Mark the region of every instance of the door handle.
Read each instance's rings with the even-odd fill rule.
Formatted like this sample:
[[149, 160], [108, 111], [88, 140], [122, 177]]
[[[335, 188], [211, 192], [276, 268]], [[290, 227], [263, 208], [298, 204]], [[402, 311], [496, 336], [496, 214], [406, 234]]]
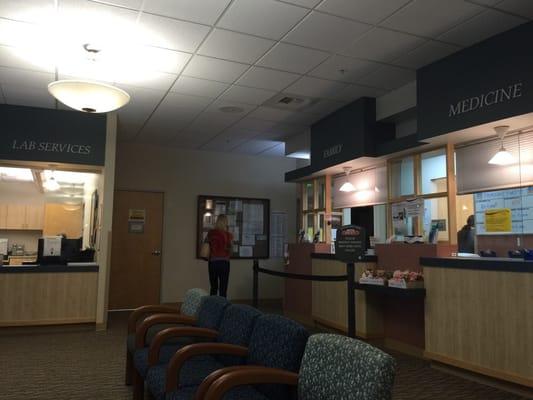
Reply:
[[161, 255], [161, 251], [159, 250], [154, 250], [151, 254], [155, 256], [157, 256]]

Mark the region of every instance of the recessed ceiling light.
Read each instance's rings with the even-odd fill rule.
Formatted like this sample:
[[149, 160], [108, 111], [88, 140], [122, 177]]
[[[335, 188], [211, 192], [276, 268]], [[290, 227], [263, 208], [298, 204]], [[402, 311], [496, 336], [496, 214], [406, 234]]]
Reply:
[[244, 111], [244, 109], [240, 107], [234, 106], [224, 106], [219, 108], [219, 111], [226, 113], [240, 113]]

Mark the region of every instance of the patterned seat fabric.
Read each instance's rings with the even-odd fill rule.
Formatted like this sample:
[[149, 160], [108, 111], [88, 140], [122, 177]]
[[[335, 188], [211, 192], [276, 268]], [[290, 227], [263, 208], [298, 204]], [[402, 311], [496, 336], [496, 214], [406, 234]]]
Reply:
[[[247, 346], [256, 320], [262, 313], [253, 307], [243, 305], [231, 305], [226, 308], [218, 329], [219, 333], [216, 342], [238, 345]], [[207, 356], [194, 357], [186, 362], [180, 372], [180, 377], [179, 382], [181, 386], [199, 385], [205, 377], [215, 370], [230, 365], [244, 364], [245, 360], [239, 357], [223, 355], [217, 355], [213, 357]], [[147, 375], [148, 388], [155, 398], [163, 397], [165, 387], [166, 365], [162, 365], [159, 369], [151, 368]], [[168, 362], [176, 350], [170, 350], [170, 357], [165, 360], [166, 356], [162, 351], [168, 346], [163, 346], [160, 355], [160, 362]]]
[[395, 372], [395, 362], [391, 356], [366, 343], [343, 336], [330, 334], [317, 334], [310, 337], [304, 354], [300, 371], [298, 386], [298, 400], [333, 400], [346, 399], [369, 400], [391, 400], [391, 393]]
[[[202, 298], [200, 309], [198, 313], [197, 326], [212, 329], [216, 329], [219, 325], [225, 310], [230, 304], [225, 298], [217, 296], [207, 296]], [[134, 361], [134, 366], [142, 377], [145, 378], [148, 370], [148, 355], [149, 349], [146, 347], [142, 349], [136, 350], [133, 357]], [[166, 345], [162, 346], [160, 354], [160, 362], [168, 362], [175, 352], [185, 345], [191, 343], [192, 338], [182, 338], [185, 342], [172, 345]]]
[[[257, 319], [256, 323], [250, 339], [249, 352], [246, 363], [250, 365], [259, 365], [274, 368], [278, 368], [295, 372], [299, 371], [302, 358], [309, 335], [306, 329], [296, 322], [281, 316], [275, 315], [265, 315]], [[293, 388], [281, 385], [256, 385], [256, 390], [266, 397], [273, 400], [281, 400], [288, 399], [293, 397]]]
[[[188, 289], [185, 295], [184, 300], [180, 309], [180, 313], [189, 316], [196, 317], [201, 303], [202, 298], [208, 296], [208, 294], [205, 290], [198, 288]], [[176, 324], [158, 324], [149, 328], [146, 335], [146, 343], [148, 347], [156, 334], [169, 327], [180, 326]], [[135, 351], [135, 333], [130, 333], [127, 338], [127, 350], [133, 355]], [[166, 343], [182, 343], [184, 340], [172, 339]]]

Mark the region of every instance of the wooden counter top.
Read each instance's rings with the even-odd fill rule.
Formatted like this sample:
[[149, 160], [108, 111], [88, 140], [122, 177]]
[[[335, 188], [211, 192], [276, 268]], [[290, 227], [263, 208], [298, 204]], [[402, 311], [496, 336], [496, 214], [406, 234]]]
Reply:
[[[335, 254], [329, 253], [312, 253], [310, 258], [319, 259], [323, 259], [336, 260]], [[377, 262], [377, 256], [373, 255], [368, 255], [364, 256], [363, 260], [357, 262]]]
[[533, 273], [533, 261], [527, 261], [523, 259], [488, 257], [422, 257], [420, 260], [420, 264], [425, 267], [448, 268], [456, 268], [474, 270], [496, 271], [509, 272], [526, 272]]
[[87, 265], [33, 265], [11, 266], [0, 266], [0, 273], [65, 273], [88, 272], [98, 272], [100, 266], [87, 263]]

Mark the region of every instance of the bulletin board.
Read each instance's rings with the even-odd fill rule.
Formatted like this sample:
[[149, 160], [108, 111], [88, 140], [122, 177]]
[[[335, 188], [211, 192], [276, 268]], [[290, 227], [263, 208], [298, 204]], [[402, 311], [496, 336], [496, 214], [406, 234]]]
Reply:
[[228, 229], [233, 235], [233, 241], [231, 259], [269, 259], [270, 241], [270, 199], [264, 199], [200, 195], [198, 199], [197, 211], [198, 209], [197, 223], [198, 229], [196, 250], [197, 258], [200, 258], [200, 250], [209, 230], [214, 228], [216, 219], [221, 213], [228, 216]]

